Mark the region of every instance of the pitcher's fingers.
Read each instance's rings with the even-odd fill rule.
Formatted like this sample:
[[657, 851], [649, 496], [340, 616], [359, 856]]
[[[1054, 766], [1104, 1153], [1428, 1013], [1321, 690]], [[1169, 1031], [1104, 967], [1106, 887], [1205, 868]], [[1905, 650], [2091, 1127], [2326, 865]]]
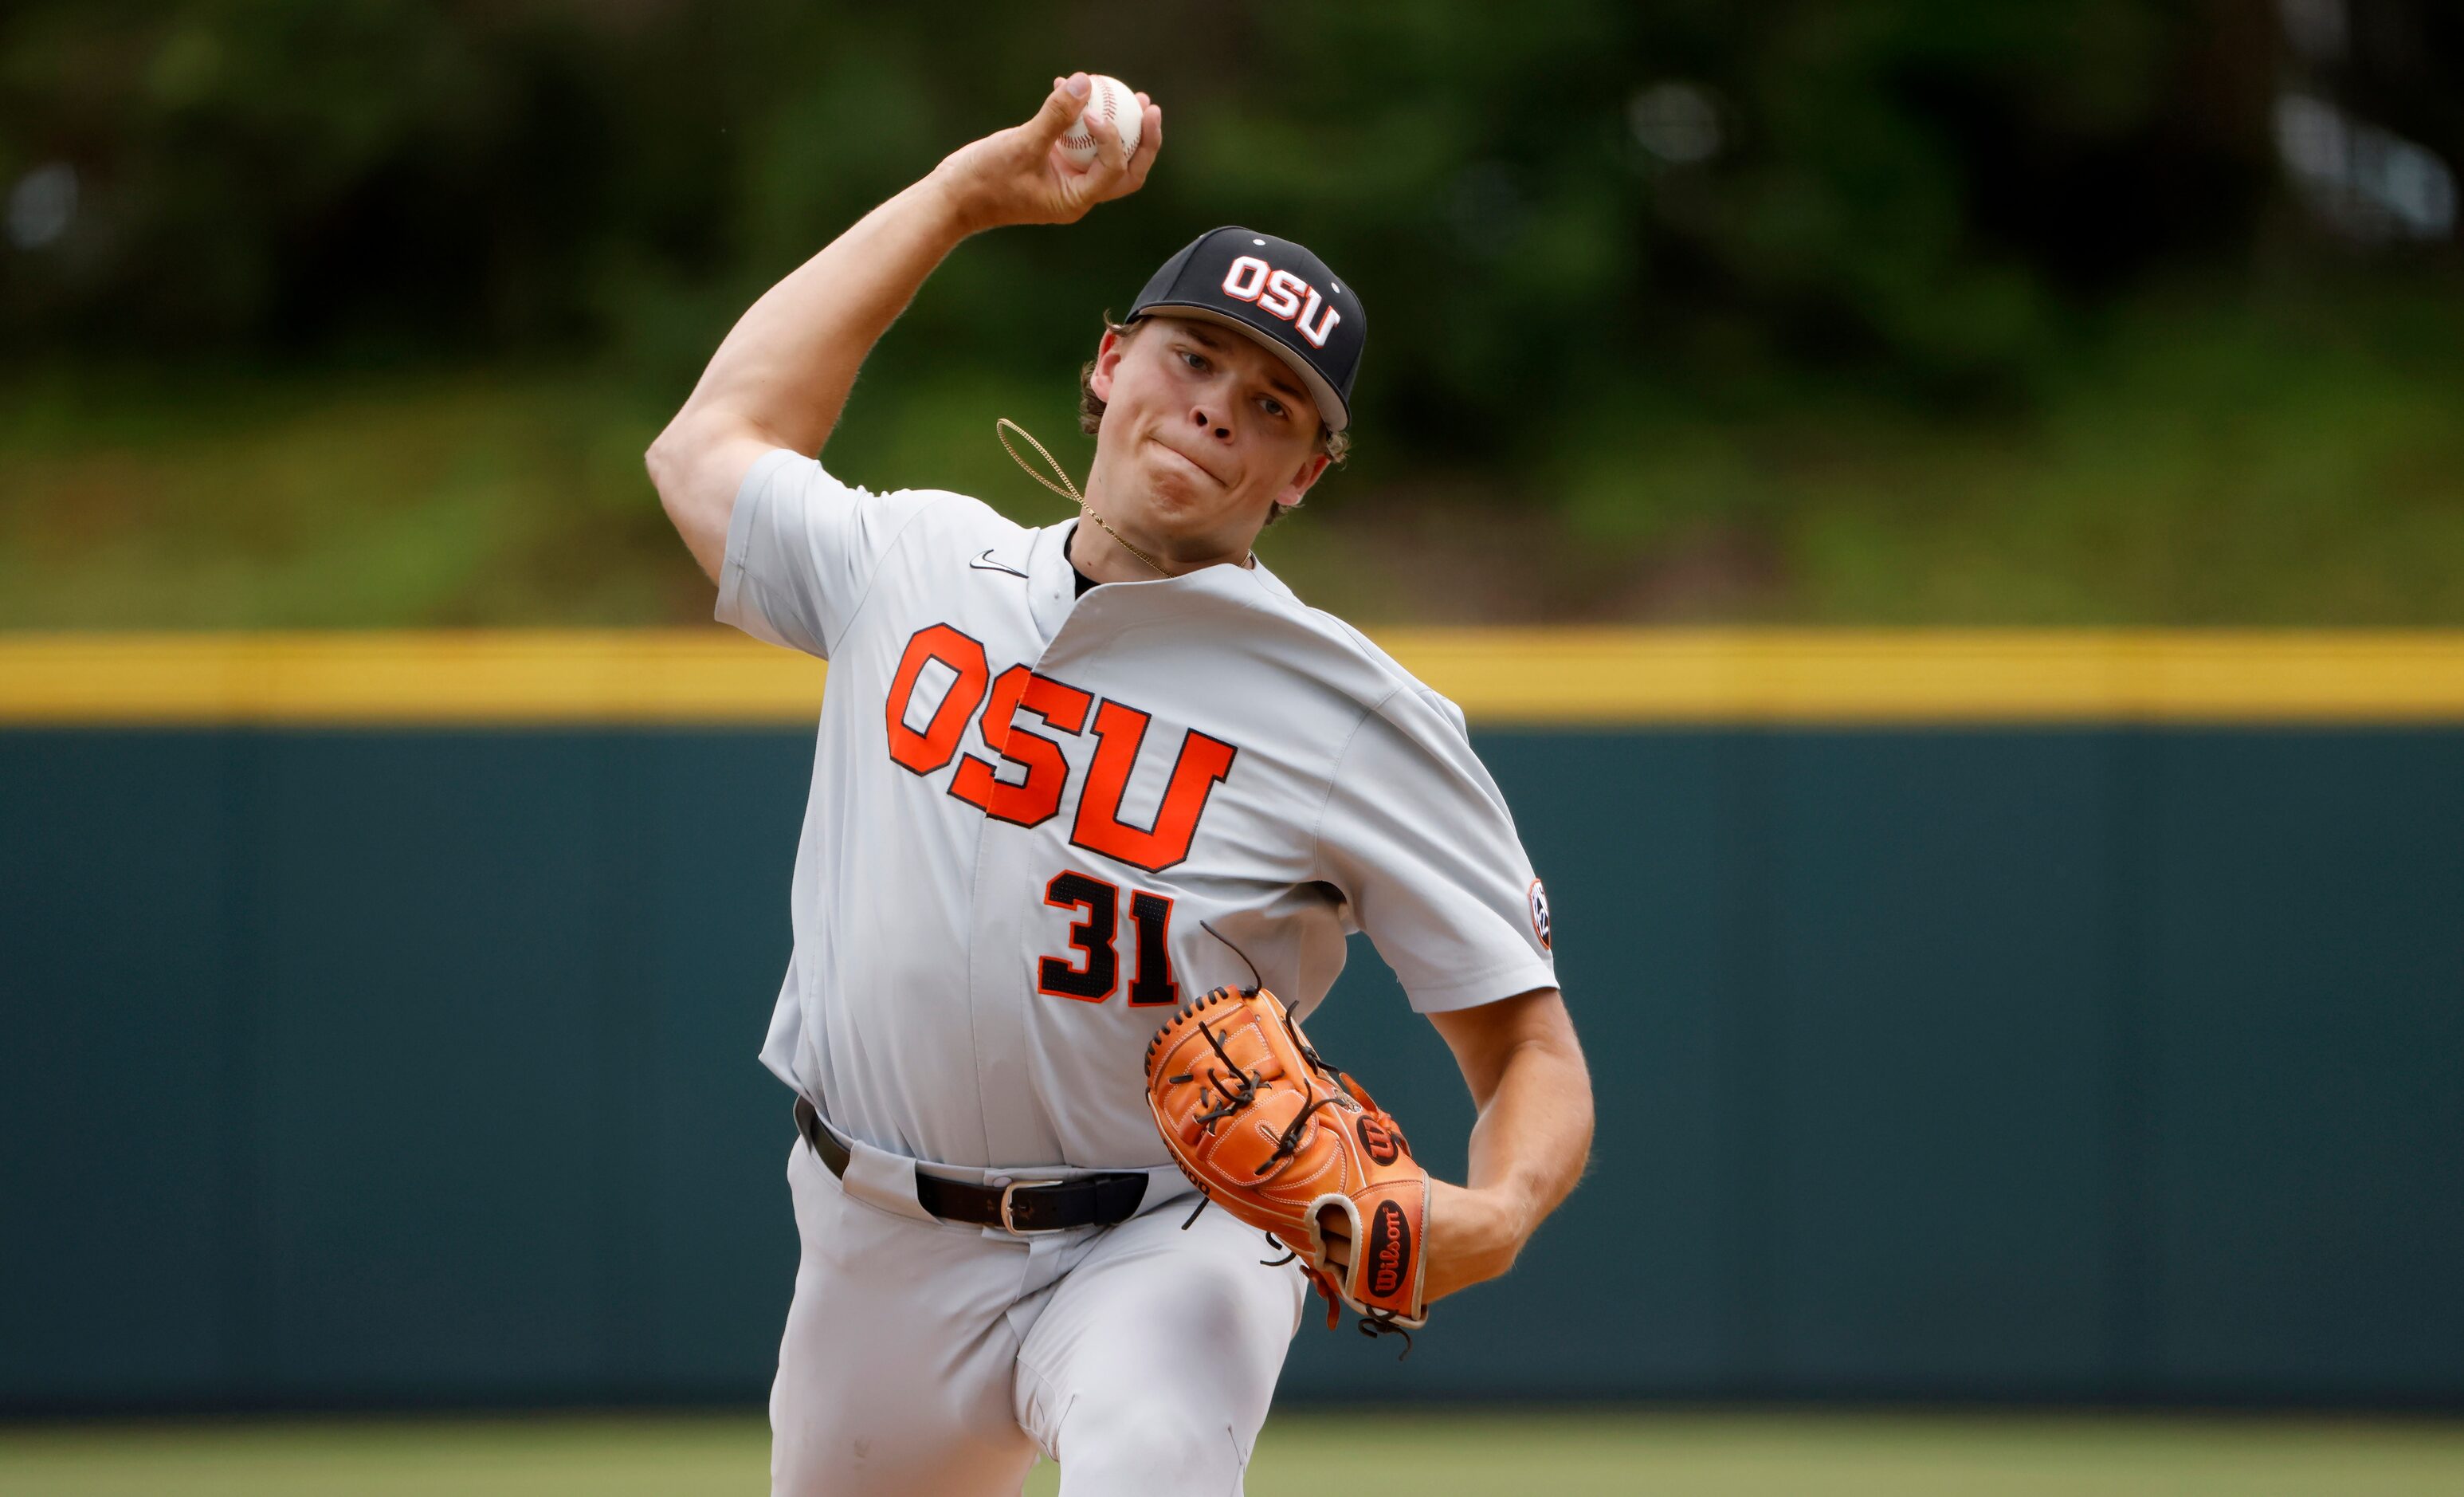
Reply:
[[1089, 116], [1089, 126], [1096, 146], [1098, 163], [1116, 171], [1126, 171], [1130, 163], [1129, 153], [1123, 144], [1119, 126], [1108, 117]]
[[1035, 116], [1026, 123], [1031, 136], [1043, 147], [1049, 147], [1070, 130], [1085, 108], [1090, 85], [1087, 75], [1080, 73], [1055, 79], [1052, 90]]
[[1096, 159], [1086, 167], [1084, 179], [1087, 189], [1096, 202], [1116, 195], [1128, 172], [1129, 161], [1118, 131], [1111, 121], [1089, 114], [1085, 122], [1096, 148]]
[[1159, 106], [1150, 102], [1144, 105], [1139, 144], [1130, 163], [1130, 191], [1142, 187], [1159, 152], [1162, 140], [1162, 112]]

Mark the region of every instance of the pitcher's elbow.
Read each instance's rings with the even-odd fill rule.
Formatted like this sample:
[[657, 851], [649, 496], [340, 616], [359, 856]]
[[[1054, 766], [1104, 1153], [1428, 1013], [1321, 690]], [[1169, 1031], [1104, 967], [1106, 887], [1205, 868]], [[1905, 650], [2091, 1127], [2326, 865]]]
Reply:
[[682, 461], [675, 450], [674, 428], [671, 426], [660, 433], [646, 450], [643, 458], [646, 472], [665, 509], [672, 514], [674, 501], [672, 495], [676, 489]]

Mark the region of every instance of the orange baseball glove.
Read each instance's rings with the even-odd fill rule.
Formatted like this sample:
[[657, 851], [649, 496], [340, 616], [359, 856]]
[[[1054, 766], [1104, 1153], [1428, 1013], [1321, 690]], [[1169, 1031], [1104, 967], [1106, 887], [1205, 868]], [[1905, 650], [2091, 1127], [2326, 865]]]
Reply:
[[[1174, 1157], [1206, 1198], [1243, 1222], [1262, 1229], [1300, 1261], [1312, 1285], [1329, 1299], [1329, 1327], [1338, 1324], [1341, 1306], [1357, 1312], [1364, 1334], [1418, 1329], [1425, 1323], [1423, 1246], [1430, 1188], [1428, 1174], [1413, 1157], [1403, 1133], [1355, 1082], [1318, 1057], [1280, 1001], [1264, 989], [1218, 988], [1173, 1017], [1151, 1042], [1145, 1060], [1150, 1109]], [[1349, 1264], [1335, 1264], [1326, 1229], [1338, 1220], [1349, 1229]]]

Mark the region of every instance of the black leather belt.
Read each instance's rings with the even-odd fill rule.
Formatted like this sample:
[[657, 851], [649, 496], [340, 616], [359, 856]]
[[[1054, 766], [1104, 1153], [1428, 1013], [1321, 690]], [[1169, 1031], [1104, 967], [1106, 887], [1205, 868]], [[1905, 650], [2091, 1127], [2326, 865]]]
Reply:
[[[957, 1222], [999, 1227], [1015, 1234], [1048, 1232], [1082, 1226], [1114, 1224], [1133, 1216], [1143, 1200], [1149, 1177], [1141, 1172], [1117, 1172], [1051, 1181], [1017, 1181], [1001, 1186], [967, 1183], [918, 1173], [914, 1176], [917, 1202], [934, 1217]], [[851, 1158], [848, 1150], [823, 1122], [812, 1102], [799, 1094], [793, 1107], [799, 1133], [833, 1174], [843, 1178]]]

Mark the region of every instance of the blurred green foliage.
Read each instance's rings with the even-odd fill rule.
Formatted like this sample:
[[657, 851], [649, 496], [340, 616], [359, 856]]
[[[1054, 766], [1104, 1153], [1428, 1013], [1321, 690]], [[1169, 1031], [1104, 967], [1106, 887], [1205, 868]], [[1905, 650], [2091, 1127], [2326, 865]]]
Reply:
[[[359, 402], [406, 368], [488, 368], [492, 383], [421, 397], [503, 428], [539, 369], [628, 441], [675, 403], [731, 319], [763, 287], [957, 143], [1025, 116], [1053, 74], [1080, 66], [1123, 76], [1165, 105], [1167, 150], [1149, 190], [1069, 230], [1002, 230], [954, 256], [875, 358], [834, 455], [875, 483], [992, 484], [991, 415], [1066, 433], [1075, 367], [1155, 263], [1201, 229], [1240, 221], [1308, 241], [1362, 291], [1372, 319], [1357, 455], [1320, 509], [1468, 501], [1526, 516], [1621, 564], [1661, 537], [1717, 534], [1718, 571], [1783, 575], [1749, 611], [1828, 615], [1800, 583], [1806, 548], [1861, 557], [1924, 549], [1924, 537], [1844, 539], [1754, 445], [1813, 429], [1932, 454], [1883, 465], [1910, 487], [1876, 503], [1938, 507], [1923, 523], [1992, 532], [2001, 493], [1954, 492], [1966, 451], [2038, 451], [2109, 371], [2155, 367], [2179, 307], [2194, 345], [2289, 358], [2407, 320], [2387, 302], [2453, 303], [2453, 242], [2366, 262], [2309, 228], [2278, 179], [2269, 111], [2291, 65], [2276, 7], [2227, 0], [1571, 0], [881, 6], [815, 0], [22, 0], [0, 15], [0, 187], [56, 163], [76, 172], [77, 212], [55, 240], [0, 248], [0, 398], [16, 403], [13, 507], [111, 396], [109, 368], [147, 370], [126, 400], [163, 400], [167, 368]], [[2460, 24], [2409, 0], [2352, 0], [2409, 20], [2384, 115], [2458, 160]], [[556, 477], [550, 424], [496, 445], [505, 499], [440, 481], [418, 491], [443, 512], [553, 499], [584, 524], [604, 482]], [[1975, 559], [1992, 614], [2040, 601], [2101, 583], [2035, 580], [2022, 554]], [[2229, 412], [2233, 360], [2199, 355], [2182, 378], [2225, 381], [2202, 393], [2148, 383], [2141, 398]], [[667, 588], [558, 589], [547, 612], [620, 612]], [[2374, 308], [2339, 322], [2317, 289], [2361, 279]], [[2184, 476], [2187, 493], [2211, 493], [2229, 467]]]
[[2020, 376], [2053, 349], [2065, 297], [2124, 281], [2169, 256], [2230, 253], [2248, 239], [2269, 187], [2265, 110], [2275, 34], [2263, 13], [2155, 0], [1860, 0], [1785, 4], [1539, 0], [1519, 4], [900, 6], [786, 0], [31, 0], [0, 30], [0, 174], [58, 159], [79, 170], [87, 209], [70, 239], [13, 267], [5, 313], [12, 338], [136, 350], [630, 348], [669, 374], [694, 364], [742, 300], [954, 145], [1029, 112], [1050, 73], [1080, 64], [1127, 76], [1166, 104], [1170, 151], [1151, 191], [1073, 233], [1013, 231], [952, 267], [910, 341], [962, 336], [992, 364], [1074, 353], [1098, 311], [1199, 228], [1250, 220], [1312, 243], [1363, 289], [1377, 329], [1373, 397], [1416, 435], [1499, 447], [1501, 390], [1544, 412], [1614, 412], [1645, 371], [1738, 378], [1814, 362], [1868, 362], [1949, 387]]

